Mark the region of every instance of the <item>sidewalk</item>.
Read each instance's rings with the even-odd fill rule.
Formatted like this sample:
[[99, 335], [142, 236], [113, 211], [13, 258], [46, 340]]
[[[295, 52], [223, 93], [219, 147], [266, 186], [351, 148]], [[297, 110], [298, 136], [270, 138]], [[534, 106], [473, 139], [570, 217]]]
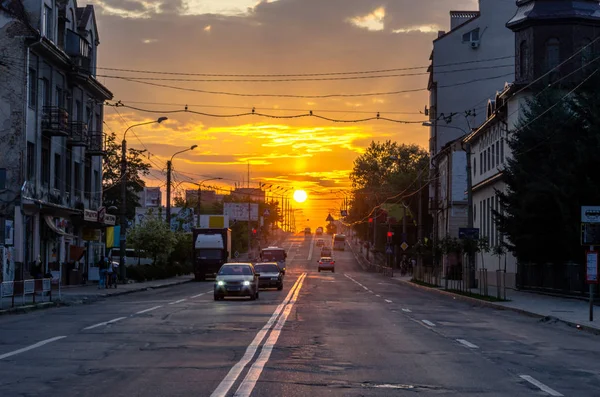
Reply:
[[[594, 306], [594, 317], [595, 321], [589, 322], [589, 302], [582, 300], [557, 297], [530, 292], [508, 289], [506, 294], [509, 301], [495, 302], [491, 302], [450, 292], [441, 287], [430, 287], [421, 285], [411, 282], [411, 276], [399, 276], [399, 274], [392, 277], [396, 281], [412, 287], [452, 296], [456, 298], [498, 309], [505, 310], [510, 310], [535, 317], [556, 319], [572, 326], [579, 327], [595, 333], [600, 333], [600, 306]], [[489, 290], [490, 295], [495, 296], [495, 288], [490, 285]], [[473, 289], [472, 293], [479, 293], [479, 289]]]
[[194, 279], [193, 275], [187, 275], [161, 280], [157, 280], [137, 283], [119, 284], [117, 288], [105, 289], [106, 288], [99, 289], [96, 284], [90, 284], [83, 286], [61, 288], [60, 299], [58, 290], [52, 290], [52, 302], [48, 302], [48, 297], [44, 297], [45, 302], [42, 302], [42, 297], [37, 295], [35, 305], [31, 296], [26, 296], [25, 301], [20, 297], [15, 297], [15, 307], [11, 309], [11, 298], [4, 298], [2, 301], [2, 309], [0, 309], [0, 315], [9, 313], [22, 312], [48, 307], [57, 306], [63, 304], [72, 304], [88, 302], [92, 302], [99, 299], [104, 298], [128, 294], [153, 289], [164, 288], [178, 285], [190, 282]]

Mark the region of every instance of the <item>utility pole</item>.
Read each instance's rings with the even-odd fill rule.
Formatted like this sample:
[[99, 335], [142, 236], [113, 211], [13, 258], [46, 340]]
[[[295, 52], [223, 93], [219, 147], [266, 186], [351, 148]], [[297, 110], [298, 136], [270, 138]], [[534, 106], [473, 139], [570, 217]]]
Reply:
[[247, 168], [247, 172], [248, 178], [247, 182], [248, 196], [247, 195], [248, 203], [248, 255], [250, 256], [252, 245], [252, 241], [251, 220], [251, 210], [250, 193], [249, 189], [250, 185], [250, 164], [248, 160]]
[[198, 188], [197, 207], [197, 227], [200, 228], [201, 222], [200, 224], [201, 212], [201, 183]]
[[[423, 234], [422, 211], [422, 178], [423, 170], [419, 174], [419, 183], [418, 206], [418, 218], [417, 237], [418, 244], [422, 244], [423, 240]], [[422, 264], [422, 255], [419, 255], [418, 258], [419, 262], [418, 265], [421, 266]]]
[[127, 177], [126, 173], [127, 169], [127, 161], [126, 157], [127, 147], [127, 143], [124, 137], [122, 141], [121, 176], [121, 191], [120, 220], [121, 226], [119, 239], [120, 243], [119, 270], [121, 280], [125, 280], [126, 276], [126, 234], [127, 226], [126, 207], [127, 203], [126, 201]]
[[[473, 212], [472, 184], [471, 156], [471, 146], [468, 141], [465, 146], [467, 158], [467, 197], [468, 207], [467, 211], [468, 221], [468, 228], [472, 229], [474, 225]], [[474, 288], [475, 274], [475, 253], [470, 251], [468, 255], [469, 273], [469, 288]]]
[[171, 222], [171, 179], [172, 163], [169, 159], [169, 161], [167, 161], [167, 173], [166, 196], [166, 222], [168, 227], [170, 228]]

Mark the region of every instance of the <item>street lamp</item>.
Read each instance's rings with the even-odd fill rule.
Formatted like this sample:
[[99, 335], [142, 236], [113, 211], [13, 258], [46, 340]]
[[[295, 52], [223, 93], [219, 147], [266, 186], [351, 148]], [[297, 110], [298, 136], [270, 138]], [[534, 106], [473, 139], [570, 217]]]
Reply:
[[224, 178], [218, 177], [214, 178], [205, 179], [198, 184], [198, 190], [197, 211], [197, 226], [199, 229], [200, 225], [201, 203], [201, 188], [203, 183], [209, 181], [217, 180], [221, 180]]
[[169, 119], [166, 117], [160, 117], [156, 120], [137, 124], [128, 127], [124, 133], [122, 142], [121, 173], [121, 192], [120, 221], [121, 225], [119, 238], [120, 242], [119, 246], [120, 250], [120, 276], [124, 283], [125, 282], [126, 274], [125, 266], [126, 246], [126, 232], [127, 228], [126, 209], [127, 176], [127, 157], [126, 159], [127, 148], [126, 135], [129, 130], [135, 127], [162, 122]]
[[171, 218], [171, 180], [172, 162], [174, 157], [179, 154], [189, 151], [194, 150], [199, 145], [192, 145], [190, 148], [183, 150], [177, 152], [172, 155], [170, 160], [167, 163], [167, 188], [166, 186], [167, 191], [166, 196], [167, 194], [166, 201], [166, 222], [170, 230]]

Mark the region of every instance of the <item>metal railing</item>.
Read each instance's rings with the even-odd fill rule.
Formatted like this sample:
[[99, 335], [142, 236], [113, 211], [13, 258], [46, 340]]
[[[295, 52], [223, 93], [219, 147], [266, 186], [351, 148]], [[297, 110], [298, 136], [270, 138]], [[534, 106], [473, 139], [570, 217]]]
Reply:
[[101, 156], [105, 154], [105, 146], [106, 146], [104, 133], [100, 132], [91, 132], [88, 136], [88, 142], [87, 146], [86, 153], [91, 156]]
[[68, 136], [70, 131], [69, 124], [69, 117], [68, 112], [64, 109], [59, 107], [45, 106], [44, 105], [42, 115], [42, 133], [51, 136]]
[[28, 296], [32, 296], [32, 303], [36, 304], [36, 295], [40, 295], [43, 301], [45, 301], [45, 296], [49, 296], [49, 301], [52, 301], [52, 283], [50, 278], [45, 278], [41, 279], [32, 279], [17, 281], [5, 281], [0, 284], [0, 310], [2, 307], [4, 298], [11, 298], [11, 307], [15, 307], [15, 298], [21, 297], [23, 306], [25, 301]]
[[88, 127], [86, 123], [81, 121], [70, 122], [70, 133], [67, 140], [67, 145], [72, 146], [84, 146], [88, 145], [89, 140], [88, 135]]

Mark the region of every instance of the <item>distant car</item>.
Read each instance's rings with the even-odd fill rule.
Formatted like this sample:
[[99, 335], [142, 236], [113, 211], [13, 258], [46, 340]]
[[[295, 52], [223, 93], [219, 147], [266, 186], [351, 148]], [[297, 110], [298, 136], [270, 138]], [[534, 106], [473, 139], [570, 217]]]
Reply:
[[305, 228], [304, 231], [305, 235], [310, 235], [311, 233], [311, 228], [309, 227]]
[[316, 246], [319, 247], [323, 247], [325, 244], [323, 239], [318, 239], [316, 242]]
[[316, 230], [316, 235], [322, 235], [323, 233], [323, 227], [318, 227]]
[[330, 247], [326, 246], [325, 246], [321, 248], [321, 257], [331, 257], [332, 255], [332, 251]]
[[259, 299], [259, 281], [260, 273], [256, 272], [252, 264], [248, 263], [224, 263], [217, 274], [214, 286], [214, 300], [216, 301], [224, 298], [227, 296], [247, 296], [252, 300]]
[[277, 288], [277, 290], [283, 290], [283, 282], [284, 274], [282, 270], [276, 262], [267, 262], [265, 263], [256, 263], [254, 266], [255, 271], [260, 274], [259, 281], [259, 288]]
[[319, 261], [318, 262], [318, 271], [320, 272], [323, 270], [329, 270], [334, 273], [335, 271], [335, 261], [330, 257], [321, 257]]

